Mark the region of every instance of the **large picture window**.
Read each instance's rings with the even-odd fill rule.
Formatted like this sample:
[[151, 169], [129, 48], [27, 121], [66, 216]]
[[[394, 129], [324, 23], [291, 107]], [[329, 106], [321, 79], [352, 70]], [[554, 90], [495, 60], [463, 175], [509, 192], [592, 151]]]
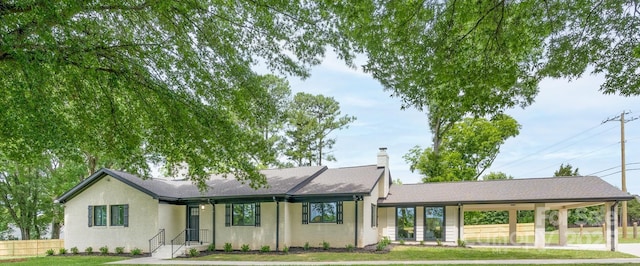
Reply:
[[99, 206], [93, 206], [93, 225], [96, 226], [106, 226], [107, 224], [107, 206], [103, 205]]
[[428, 241], [440, 240], [444, 241], [445, 233], [444, 235], [444, 230], [445, 222], [444, 224], [445, 211], [444, 207], [425, 207], [424, 212], [425, 216], [424, 220], [425, 224], [424, 233], [424, 239]]
[[326, 203], [310, 203], [310, 223], [336, 223], [337, 219], [337, 206], [336, 202], [330, 202]]
[[128, 226], [128, 205], [111, 205], [110, 208], [111, 226]]
[[233, 204], [232, 207], [233, 210], [232, 215], [232, 226], [256, 226], [256, 207], [255, 203], [246, 203], [244, 204]]

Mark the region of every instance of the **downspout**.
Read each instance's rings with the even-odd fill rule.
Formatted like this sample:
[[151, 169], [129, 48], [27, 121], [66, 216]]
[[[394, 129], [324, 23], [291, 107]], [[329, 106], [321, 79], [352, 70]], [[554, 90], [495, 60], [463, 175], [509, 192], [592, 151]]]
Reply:
[[276, 203], [276, 251], [279, 251], [279, 235], [280, 219], [279, 204], [279, 200], [278, 202], [275, 196], [273, 198]]
[[357, 249], [358, 245], [358, 197], [354, 195], [353, 198], [354, 198], [355, 208], [355, 222], [354, 226], [355, 230], [355, 235], [354, 244]]
[[212, 206], [212, 244], [215, 251], [216, 241], [215, 243], [216, 238], [216, 234], [215, 217], [215, 202], [210, 199], [208, 199], [209, 204], [213, 205]]
[[615, 211], [617, 206], [619, 202], [615, 201], [614, 204], [612, 204], [610, 212], [611, 212], [610, 219], [611, 233], [610, 238], [611, 236], [611, 251], [616, 251], [615, 248], [616, 245], [614, 241], [615, 241], [615, 236], [616, 232], [615, 229], [617, 226], [616, 222], [615, 224], [615, 219], [617, 215]]
[[462, 240], [461, 232], [462, 232], [463, 221], [461, 221], [461, 217], [462, 205], [461, 203], [458, 203], [458, 211], [457, 215], [458, 225], [458, 231], [457, 236], [458, 234], [458, 240]]

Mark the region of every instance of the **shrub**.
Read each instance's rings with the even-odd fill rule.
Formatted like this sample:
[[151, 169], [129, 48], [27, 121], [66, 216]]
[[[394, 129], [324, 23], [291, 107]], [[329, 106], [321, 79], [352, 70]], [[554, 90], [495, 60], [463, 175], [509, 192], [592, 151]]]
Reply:
[[200, 253], [197, 249], [193, 248], [192, 248], [190, 249], [189, 250], [189, 256], [191, 257], [195, 257], [200, 255]]
[[79, 251], [77, 247], [73, 247], [70, 249], [71, 253], [75, 255], [79, 253]]
[[106, 246], [101, 247], [99, 248], [101, 256], [102, 255], [107, 255], [109, 251], [108, 247]]
[[382, 240], [381, 242], [384, 243], [385, 246], [391, 244], [391, 240], [387, 237], [385, 236]]
[[243, 244], [241, 247], [241, 251], [246, 252], [247, 252], [251, 249], [250, 248], [248, 244]]
[[419, 243], [422, 247], [424, 245], [424, 241], [420, 241]]
[[209, 244], [207, 248], [207, 251], [215, 251], [215, 244], [211, 243], [213, 244]]
[[55, 251], [52, 249], [50, 249], [46, 251], [46, 255], [50, 256], [54, 255]]
[[329, 250], [330, 246], [330, 244], [328, 242], [324, 241], [322, 243], [323, 250]]
[[464, 240], [460, 239], [458, 239], [457, 242], [457, 246], [460, 247], [466, 247], [466, 242]]
[[351, 244], [347, 244], [346, 246], [346, 250], [349, 252], [353, 252], [354, 248], [355, 247]]
[[233, 251], [232, 244], [227, 242], [228, 243], [225, 243], [223, 248], [225, 252], [229, 252]]
[[93, 251], [92, 247], [87, 247], [85, 250], [86, 253], [88, 254], [92, 254], [93, 252]]
[[441, 240], [440, 239], [436, 239], [436, 245], [439, 246], [443, 246], [443, 244]]
[[269, 252], [270, 250], [270, 246], [268, 245], [264, 245], [266, 246], [262, 246], [260, 250], [262, 252]]
[[289, 247], [285, 245], [283, 248], [283, 252], [286, 253], [290, 252], [289, 251]]
[[124, 247], [116, 247], [115, 250], [116, 254], [123, 254], [124, 252]]
[[135, 248], [131, 250], [131, 255], [140, 255], [142, 254], [142, 250], [138, 248]]
[[63, 255], [67, 253], [67, 249], [64, 248], [60, 248], [59, 250], [59, 254], [62, 255]]
[[380, 241], [376, 246], [376, 250], [379, 251], [381, 251], [385, 249], [386, 245], [384, 241]]
[[310, 247], [309, 242], [305, 242], [304, 247], [303, 245], [303, 250], [305, 250], [306, 251], [310, 249]]
[[400, 245], [405, 245], [405, 240], [402, 240], [402, 238], [399, 242]]

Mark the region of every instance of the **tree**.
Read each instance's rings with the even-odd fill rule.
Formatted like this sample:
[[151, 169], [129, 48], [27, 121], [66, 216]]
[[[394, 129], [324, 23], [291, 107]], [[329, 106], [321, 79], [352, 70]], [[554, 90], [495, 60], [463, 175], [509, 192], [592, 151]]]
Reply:
[[636, 222], [640, 224], [640, 197], [636, 194], [636, 198], [632, 200], [628, 201], [628, 216], [631, 222], [631, 223]]
[[513, 179], [513, 176], [507, 174], [502, 172], [490, 172], [490, 173], [483, 176], [483, 180], [502, 180]]
[[0, 88], [0, 151], [16, 162], [46, 152], [62, 155], [71, 150], [79, 150], [89, 155], [89, 161], [101, 160], [94, 155], [100, 154], [123, 163], [129, 171], [145, 176], [149, 173], [148, 161], [162, 163], [169, 168], [185, 163], [189, 166], [187, 175], [204, 189], [204, 181], [211, 172], [228, 173], [257, 187], [265, 183], [264, 177], [257, 172], [256, 161], [267, 160], [272, 154], [261, 135], [248, 129], [249, 121], [258, 116], [250, 106], [262, 104], [265, 87], [259, 85], [262, 80], [250, 67], [263, 62], [269, 70], [304, 77], [308, 76], [308, 67], [319, 63], [327, 46], [331, 46], [349, 62], [348, 44], [340, 39], [331, 24], [334, 20], [323, 2], [293, 2], [234, 1], [222, 3], [215, 1], [137, 1], [124, 3], [111, 1], [4, 1], [0, 8], [0, 37]]
[[403, 157], [411, 166], [412, 171], [418, 170], [423, 176], [423, 182], [434, 182], [468, 180], [476, 180], [493, 162], [499, 151], [499, 147], [509, 138], [518, 134], [520, 126], [514, 119], [507, 115], [499, 114], [489, 120], [482, 118], [467, 118], [453, 125], [451, 129], [444, 137], [438, 154], [431, 148], [423, 149], [416, 147]]
[[561, 164], [560, 168], [556, 171], [554, 173], [554, 177], [571, 176], [580, 176], [578, 168], [572, 169], [572, 165], [568, 164], [566, 166], [563, 164]]
[[288, 112], [288, 123], [286, 132], [285, 155], [299, 166], [308, 165], [322, 165], [323, 160], [330, 161], [335, 161], [335, 157], [327, 153], [336, 142], [336, 138], [328, 138], [329, 134], [333, 131], [348, 127], [349, 123], [353, 122], [357, 118], [347, 115], [341, 116], [339, 104], [335, 99], [321, 95], [314, 95], [300, 92], [295, 95]]

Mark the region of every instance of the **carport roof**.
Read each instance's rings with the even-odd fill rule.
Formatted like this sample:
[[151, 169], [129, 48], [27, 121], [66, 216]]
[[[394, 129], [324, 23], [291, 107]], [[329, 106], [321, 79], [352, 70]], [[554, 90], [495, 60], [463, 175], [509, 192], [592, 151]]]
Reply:
[[379, 206], [420, 205], [445, 205], [468, 204], [531, 203], [578, 202], [624, 201], [633, 199], [633, 197], [599, 178], [594, 176], [586, 176], [584, 177], [561, 177], [480, 181], [433, 183], [398, 185], [391, 185], [388, 197], [378, 200]]

